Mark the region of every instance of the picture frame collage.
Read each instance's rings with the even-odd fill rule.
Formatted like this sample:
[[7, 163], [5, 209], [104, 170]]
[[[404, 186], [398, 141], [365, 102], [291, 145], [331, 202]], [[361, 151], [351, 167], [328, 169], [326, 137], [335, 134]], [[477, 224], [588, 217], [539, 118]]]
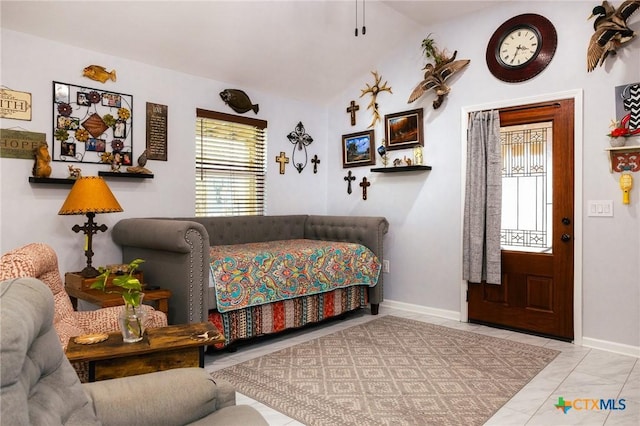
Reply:
[[132, 165], [133, 149], [132, 127], [133, 123], [133, 97], [130, 95], [53, 81], [53, 138], [52, 161], [90, 163], [108, 163], [115, 167]]

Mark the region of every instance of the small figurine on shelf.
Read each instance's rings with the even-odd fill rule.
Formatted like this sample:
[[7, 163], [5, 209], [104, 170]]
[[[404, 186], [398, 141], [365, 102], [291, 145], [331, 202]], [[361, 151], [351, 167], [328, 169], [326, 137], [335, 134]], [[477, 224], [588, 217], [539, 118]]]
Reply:
[[414, 164], [417, 165], [422, 165], [423, 163], [423, 148], [420, 146], [418, 146], [414, 148]]
[[51, 157], [48, 150], [48, 145], [45, 141], [37, 147], [34, 151], [34, 165], [32, 171], [33, 176], [36, 177], [46, 178], [50, 177], [52, 170], [50, 165]]
[[76, 179], [81, 177], [81, 169], [72, 165], [70, 165], [68, 166], [69, 174], [69, 178], [72, 179]]
[[381, 144], [377, 149], [377, 151], [381, 157], [381, 161], [384, 166], [386, 167], [388, 163], [388, 156], [385, 145], [385, 140], [383, 139]]
[[152, 172], [144, 167], [146, 165], [147, 159], [147, 150], [145, 150], [139, 157], [137, 161], [138, 162], [138, 166], [132, 167], [127, 167], [127, 172], [131, 173], [146, 174], [152, 174]]

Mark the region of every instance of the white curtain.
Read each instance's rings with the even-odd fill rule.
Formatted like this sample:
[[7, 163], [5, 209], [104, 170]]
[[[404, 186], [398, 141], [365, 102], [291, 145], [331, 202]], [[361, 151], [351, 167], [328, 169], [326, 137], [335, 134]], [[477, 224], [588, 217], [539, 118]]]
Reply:
[[463, 242], [463, 279], [476, 283], [484, 282], [492, 284], [501, 284], [501, 254], [500, 243], [502, 180], [502, 168], [499, 111], [493, 110], [470, 113], [469, 119], [464, 217]]

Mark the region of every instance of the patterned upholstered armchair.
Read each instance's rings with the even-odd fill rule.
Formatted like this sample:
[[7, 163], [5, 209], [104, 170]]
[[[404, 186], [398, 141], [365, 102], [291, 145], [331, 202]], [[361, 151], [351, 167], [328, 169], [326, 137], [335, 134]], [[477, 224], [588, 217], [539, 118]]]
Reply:
[[[118, 307], [103, 308], [93, 311], [75, 311], [69, 297], [64, 288], [58, 266], [58, 261], [55, 251], [49, 246], [43, 243], [32, 243], [4, 254], [0, 259], [0, 281], [21, 277], [29, 277], [36, 278], [42, 281], [49, 287], [53, 294], [55, 307], [54, 318], [54, 326], [62, 346], [65, 351], [70, 337], [91, 333], [119, 331], [118, 316], [122, 308]], [[167, 319], [165, 314], [150, 307], [146, 322], [146, 327], [159, 327], [167, 325]]]

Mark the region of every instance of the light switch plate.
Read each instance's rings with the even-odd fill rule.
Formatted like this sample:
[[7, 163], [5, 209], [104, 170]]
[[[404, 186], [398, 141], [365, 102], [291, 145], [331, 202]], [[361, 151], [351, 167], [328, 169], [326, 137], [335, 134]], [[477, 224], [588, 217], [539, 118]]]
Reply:
[[613, 217], [613, 200], [588, 200], [588, 206], [587, 215], [593, 217]]

